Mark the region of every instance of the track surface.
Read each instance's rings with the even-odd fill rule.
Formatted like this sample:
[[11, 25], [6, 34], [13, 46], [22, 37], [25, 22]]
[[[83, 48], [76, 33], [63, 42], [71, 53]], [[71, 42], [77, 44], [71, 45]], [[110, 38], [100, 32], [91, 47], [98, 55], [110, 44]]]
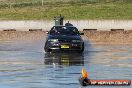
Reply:
[[[93, 45], [88, 42], [85, 37], [83, 37], [85, 41], [85, 49], [84, 53], [81, 54], [73, 52], [67, 52], [59, 53], [61, 52], [53, 53], [45, 53], [43, 50], [45, 39], [40, 40], [36, 41], [0, 41], [0, 88], [56, 88], [63, 88], [75, 88], [80, 88], [80, 85], [78, 81], [79, 76], [81, 76], [81, 69], [84, 65], [85, 69], [89, 72], [89, 77], [92, 79], [131, 79], [132, 81], [132, 53], [131, 55], [132, 49], [132, 45], [114, 45], [116, 44], [110, 45], [103, 45], [95, 44]], [[107, 87], [110, 88], [119, 88], [121, 87]], [[96, 87], [99, 88], [105, 88], [103, 87]], [[132, 86], [128, 87], [127, 88], [132, 88], [130, 87]], [[126, 88], [126, 87], [122, 87], [122, 88]]]

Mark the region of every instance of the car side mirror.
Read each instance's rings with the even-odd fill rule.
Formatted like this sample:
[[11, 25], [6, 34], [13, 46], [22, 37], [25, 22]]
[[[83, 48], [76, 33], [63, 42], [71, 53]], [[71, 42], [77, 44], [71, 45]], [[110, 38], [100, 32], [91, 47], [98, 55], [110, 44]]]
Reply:
[[49, 31], [46, 31], [46, 34], [49, 34]]
[[80, 35], [84, 35], [84, 33], [80, 33]]

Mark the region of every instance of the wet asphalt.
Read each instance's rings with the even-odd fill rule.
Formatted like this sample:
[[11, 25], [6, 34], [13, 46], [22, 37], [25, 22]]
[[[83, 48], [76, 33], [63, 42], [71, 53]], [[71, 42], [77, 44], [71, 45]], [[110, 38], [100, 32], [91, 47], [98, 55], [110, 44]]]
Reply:
[[[132, 80], [132, 45], [118, 44], [92, 44], [83, 37], [83, 38], [85, 42], [85, 50], [83, 53], [69, 52], [61, 52], [45, 53], [43, 49], [44, 45], [45, 39], [40, 40], [36, 41], [0, 41], [0, 88], [63, 88], [81, 88], [80, 83], [79, 85], [78, 79], [81, 75], [81, 68], [84, 66], [85, 70], [89, 72], [89, 78], [94, 79], [128, 79]], [[124, 87], [114, 86], [110, 86], [106, 88], [126, 88], [125, 85]], [[91, 87], [87, 87], [90, 88], [105, 88], [103, 87], [93, 86]], [[132, 88], [132, 86], [128, 86], [127, 88]]]

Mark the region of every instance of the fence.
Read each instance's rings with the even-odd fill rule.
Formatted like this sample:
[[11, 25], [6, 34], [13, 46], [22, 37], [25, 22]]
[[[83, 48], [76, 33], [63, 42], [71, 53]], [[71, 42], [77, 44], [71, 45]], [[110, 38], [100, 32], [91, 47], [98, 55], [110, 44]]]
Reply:
[[[110, 29], [121, 29], [128, 30], [132, 30], [132, 20], [66, 20], [65, 19], [64, 24], [68, 22], [68, 21], [78, 28], [80, 32], [81, 31], [84, 29], [90, 29], [94, 30], [92, 29], [105, 30], [109, 30], [110, 32]], [[41, 29], [45, 31], [48, 30], [50, 30], [53, 25], [55, 25], [54, 20], [28, 20], [24, 21], [0, 21], [0, 30], [11, 29], [21, 30], [28, 31], [30, 29]]]

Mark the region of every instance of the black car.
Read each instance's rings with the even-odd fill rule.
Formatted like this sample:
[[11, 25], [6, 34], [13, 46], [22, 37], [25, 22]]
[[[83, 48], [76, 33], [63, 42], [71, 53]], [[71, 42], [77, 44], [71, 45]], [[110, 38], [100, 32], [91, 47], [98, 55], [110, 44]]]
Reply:
[[76, 27], [72, 26], [53, 26], [49, 32], [47, 32], [48, 35], [46, 41], [45, 46], [44, 48], [45, 52], [51, 52], [53, 50], [67, 50], [74, 51], [83, 52], [84, 50], [84, 43], [80, 35], [83, 35], [83, 33], [79, 33], [78, 29]]

